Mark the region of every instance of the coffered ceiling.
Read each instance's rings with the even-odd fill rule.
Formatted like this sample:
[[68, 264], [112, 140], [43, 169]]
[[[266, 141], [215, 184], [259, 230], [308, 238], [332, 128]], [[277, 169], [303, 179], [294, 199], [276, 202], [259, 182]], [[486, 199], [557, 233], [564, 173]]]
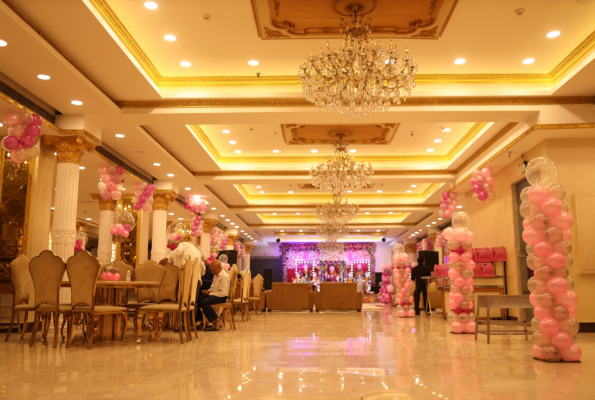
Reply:
[[[209, 214], [227, 227], [237, 223], [244, 239], [250, 234], [261, 246], [276, 240], [317, 241], [315, 207], [330, 200], [329, 194], [310, 188], [309, 168], [332, 155], [332, 142], [342, 134], [357, 160], [372, 164], [375, 171], [372, 186], [347, 195], [349, 201], [360, 205], [360, 216], [350, 225], [346, 241], [401, 240], [447, 222], [436, 215], [442, 190], [469, 191], [468, 176], [474, 168], [487, 164], [497, 170], [543, 139], [558, 137], [582, 137], [594, 134], [595, 59], [595, 1], [527, 0], [521, 4], [512, 0], [443, 0], [435, 2], [412, 0], [361, 0], [385, 45], [391, 37], [401, 50], [408, 46], [419, 65], [418, 86], [405, 104], [357, 120], [314, 107], [303, 98], [296, 76], [301, 59], [328, 42], [335, 48], [342, 43], [333, 30], [341, 19], [336, 11], [351, 1], [239, 0], [201, 2], [181, 0], [157, 0], [158, 9], [148, 10], [141, 0], [0, 0], [0, 38], [9, 44], [0, 48], [0, 80], [57, 117], [53, 124], [45, 124], [43, 134], [55, 134], [70, 116], [81, 116], [86, 130], [110, 150], [158, 182], [169, 181], [180, 195], [200, 195], [209, 201]], [[103, 161], [96, 155], [85, 155], [79, 199], [80, 218], [96, 218], [90, 195], [97, 181], [96, 166]], [[0, 116], [19, 107], [8, 94], [0, 92]], [[171, 219], [190, 217], [175, 205]], [[38, 73], [51, 75], [49, 82], [36, 79]], [[551, 31], [561, 32], [557, 38], [545, 37]], [[164, 35], [176, 35], [176, 41], [165, 41]], [[462, 66], [453, 63], [459, 57], [467, 60]], [[522, 64], [526, 58], [535, 58], [534, 64]], [[81, 107], [70, 104], [74, 99], [84, 102]], [[248, 65], [249, 60], [258, 60], [259, 66]], [[182, 60], [192, 64], [182, 68]]]

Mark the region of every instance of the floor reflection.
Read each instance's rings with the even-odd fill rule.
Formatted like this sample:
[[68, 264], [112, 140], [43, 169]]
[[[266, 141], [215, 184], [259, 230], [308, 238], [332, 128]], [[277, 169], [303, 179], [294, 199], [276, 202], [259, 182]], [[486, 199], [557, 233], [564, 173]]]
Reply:
[[0, 344], [0, 398], [13, 399], [126, 398], [201, 399], [305, 398], [386, 399], [586, 399], [595, 398], [595, 381], [588, 378], [595, 370], [590, 361], [595, 355], [595, 334], [579, 334], [578, 339], [583, 350], [583, 364], [548, 364], [531, 359], [531, 342], [521, 337], [494, 337], [489, 347], [482, 335], [476, 343], [472, 335], [450, 335], [447, 323], [438, 316], [398, 319], [392, 307], [363, 312], [271, 313], [255, 316], [248, 323], [237, 322], [238, 331], [202, 332], [193, 342], [179, 345], [177, 333], [164, 332], [161, 340], [134, 344], [131, 328], [128, 345], [114, 341], [96, 342], [90, 351], [85, 348], [80, 331], [76, 331], [72, 347], [66, 351], [63, 343], [55, 349], [38, 341], [32, 348], [12, 336], [10, 342]]

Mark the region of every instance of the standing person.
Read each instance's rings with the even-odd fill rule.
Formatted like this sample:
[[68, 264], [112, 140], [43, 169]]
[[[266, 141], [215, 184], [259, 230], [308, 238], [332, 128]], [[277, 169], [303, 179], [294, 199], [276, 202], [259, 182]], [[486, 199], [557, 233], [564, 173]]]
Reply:
[[202, 290], [201, 294], [197, 300], [198, 305], [195, 309], [195, 321], [200, 321], [198, 328], [202, 329], [203, 312], [208, 321], [213, 326], [206, 327], [205, 330], [210, 331], [217, 331], [223, 324], [222, 320], [218, 318], [217, 314], [213, 309], [211, 305], [225, 303], [229, 295], [230, 285], [230, 278], [227, 272], [222, 267], [220, 261], [214, 259], [209, 266], [214, 276], [212, 284], [209, 290]]
[[424, 311], [426, 310], [427, 298], [427, 289], [425, 280], [421, 277], [427, 277], [431, 276], [431, 269], [425, 265], [425, 260], [423, 256], [418, 256], [418, 265], [413, 268], [411, 272], [411, 280], [415, 281], [414, 304], [415, 314], [420, 316], [420, 310], [419, 306], [420, 300], [420, 294], [424, 293], [423, 294], [424, 302]]
[[358, 274], [356, 280], [357, 288], [357, 292], [361, 292], [365, 293], [364, 289], [365, 281], [362, 277], [361, 274]]
[[201, 259], [201, 254], [199, 250], [192, 243], [188, 242], [180, 242], [175, 250], [171, 251], [168, 257], [163, 259], [159, 262], [162, 266], [168, 262], [170, 262], [174, 265], [180, 268], [184, 259], [188, 256], [191, 256], [190, 261], [193, 262], [197, 258]]

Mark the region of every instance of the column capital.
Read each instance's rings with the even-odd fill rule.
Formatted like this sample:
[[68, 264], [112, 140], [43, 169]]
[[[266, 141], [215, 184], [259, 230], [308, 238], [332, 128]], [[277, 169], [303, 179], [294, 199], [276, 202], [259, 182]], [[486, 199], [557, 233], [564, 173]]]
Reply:
[[254, 244], [247, 244], [245, 245], [246, 253], [246, 254], [250, 254], [251, 252], [254, 248]]
[[76, 221], [76, 230], [79, 231], [83, 231], [87, 224], [86, 222]]
[[169, 203], [174, 202], [177, 197], [176, 193], [170, 190], [155, 190], [153, 193], [154, 202], [153, 207], [154, 210], [167, 210]]
[[86, 140], [85, 137], [81, 135], [65, 136], [66, 137], [51, 135], [44, 135], [44, 144], [53, 146], [56, 150], [58, 163], [70, 163], [79, 164], [83, 155], [84, 155], [85, 151], [92, 152], [97, 145]]
[[213, 219], [203, 219], [203, 229], [204, 233], [211, 233], [213, 228], [217, 225], [217, 220]]
[[431, 232], [429, 233], [428, 234], [428, 238], [432, 245], [435, 243], [437, 234], [436, 232]]
[[112, 199], [111, 198], [106, 200], [101, 197], [99, 193], [93, 193], [91, 195], [93, 199], [99, 201], [100, 211], [114, 211], [115, 209], [116, 203], [117, 202]]
[[227, 245], [231, 245], [233, 246], [236, 239], [239, 236], [235, 235], [228, 234], [228, 240]]
[[411, 244], [409, 243], [405, 245], [408, 254], [413, 254], [417, 252], [417, 244]]

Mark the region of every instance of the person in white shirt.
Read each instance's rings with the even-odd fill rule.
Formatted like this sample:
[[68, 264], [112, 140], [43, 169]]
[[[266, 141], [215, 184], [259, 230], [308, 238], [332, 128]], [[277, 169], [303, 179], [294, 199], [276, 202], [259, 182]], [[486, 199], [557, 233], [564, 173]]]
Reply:
[[163, 265], [168, 262], [170, 262], [174, 265], [180, 268], [184, 259], [189, 255], [192, 263], [196, 258], [201, 258], [201, 254], [196, 246], [189, 242], [180, 242], [175, 250], [171, 251], [168, 257], [161, 260], [159, 264]]
[[364, 289], [365, 281], [362, 277], [361, 275], [358, 275], [356, 282], [357, 284], [357, 292], [364, 292]]
[[214, 259], [209, 266], [214, 276], [210, 289], [206, 290], [202, 290], [200, 295], [197, 300], [198, 307], [195, 308], [195, 313], [196, 317], [195, 321], [200, 322], [198, 328], [202, 329], [203, 312], [211, 325], [213, 326], [206, 327], [205, 330], [212, 331], [217, 331], [222, 325], [222, 320], [218, 318], [217, 314], [213, 309], [211, 305], [225, 303], [229, 295], [230, 285], [230, 278], [228, 273], [222, 267], [220, 261]]

